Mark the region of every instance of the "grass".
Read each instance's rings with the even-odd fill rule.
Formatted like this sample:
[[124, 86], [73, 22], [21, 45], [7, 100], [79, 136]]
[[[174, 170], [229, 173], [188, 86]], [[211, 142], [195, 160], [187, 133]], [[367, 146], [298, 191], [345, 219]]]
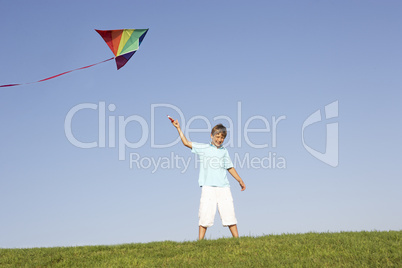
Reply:
[[225, 238], [214, 240], [208, 240], [188, 242], [174, 242], [170, 241], [139, 244], [127, 244], [111, 246], [94, 246], [18, 249], [0, 249], [0, 267], [402, 267], [402, 231], [367, 232], [315, 233], [273, 235], [257, 237]]

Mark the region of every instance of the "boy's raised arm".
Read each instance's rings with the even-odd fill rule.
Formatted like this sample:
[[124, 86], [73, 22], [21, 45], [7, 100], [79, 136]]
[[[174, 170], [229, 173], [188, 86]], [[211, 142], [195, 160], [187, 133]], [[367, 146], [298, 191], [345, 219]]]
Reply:
[[172, 120], [172, 124], [176, 127], [183, 144], [187, 147], [191, 149], [192, 149], [192, 142], [187, 140], [187, 139], [181, 129], [178, 120], [174, 120], [173, 122]]

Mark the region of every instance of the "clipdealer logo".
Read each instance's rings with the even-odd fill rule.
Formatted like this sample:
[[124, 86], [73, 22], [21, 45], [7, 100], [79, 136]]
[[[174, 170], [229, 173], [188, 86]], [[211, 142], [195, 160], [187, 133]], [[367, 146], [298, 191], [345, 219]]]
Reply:
[[[339, 162], [339, 158], [338, 154], [339, 148], [339, 137], [338, 122], [327, 123], [326, 126], [325, 152], [320, 152], [312, 148], [306, 144], [304, 130], [309, 126], [322, 121], [323, 119], [320, 110], [317, 110], [307, 118], [304, 122], [302, 126], [302, 134], [301, 132], [302, 139], [302, 143], [305, 149], [313, 156], [317, 159], [333, 167], [337, 167]], [[338, 117], [338, 101], [335, 101], [325, 106], [324, 111], [326, 121], [327, 120]]]
[[[112, 103], [108, 105], [103, 100], [98, 103], [83, 103], [76, 105], [69, 110], [65, 117], [64, 128], [66, 137], [70, 143], [78, 148], [86, 149], [97, 148], [117, 148], [119, 161], [125, 161], [128, 154], [130, 169], [150, 169], [153, 173], [160, 169], [181, 169], [182, 173], [186, 171], [192, 162], [196, 168], [199, 163], [192, 155], [186, 158], [172, 152], [167, 156], [148, 156], [139, 154], [139, 148], [145, 146], [150, 139], [150, 148], [155, 149], [168, 148], [180, 143], [180, 136], [170, 142], [162, 144], [156, 142], [155, 134], [156, 130], [155, 120], [158, 109], [169, 110], [171, 114], [176, 114], [187, 138], [192, 133], [202, 133], [209, 135], [212, 125], [209, 119], [201, 115], [186, 118], [180, 108], [174, 105], [165, 103], [151, 104], [150, 108], [150, 125], [144, 117], [136, 114], [128, 116], [115, 115], [116, 105]], [[242, 113], [242, 102], [237, 102], [237, 113], [234, 119], [226, 115], [215, 116], [212, 120], [224, 123], [230, 135], [225, 141], [224, 147], [240, 148], [246, 146], [253, 149], [275, 149], [277, 145], [277, 135], [278, 129], [286, 119], [286, 115], [266, 117], [261, 115], [256, 115], [244, 120]], [[317, 159], [331, 166], [336, 167], [338, 163], [338, 124], [334, 123], [327, 125], [327, 148], [325, 153], [321, 153], [308, 146], [305, 142], [305, 135], [304, 130], [309, 126], [322, 120], [319, 109], [305, 120], [302, 127], [302, 143], [305, 149]], [[265, 155], [261, 157], [253, 156], [248, 152], [242, 154], [235, 152], [232, 158], [235, 167], [246, 168], [283, 169], [287, 167], [286, 158], [273, 151], [265, 151]], [[86, 142], [82, 141], [74, 135], [78, 130], [73, 131], [72, 125], [74, 120], [78, 120], [83, 110], [94, 111], [97, 115], [97, 140]], [[338, 101], [325, 106], [326, 119], [337, 117], [338, 111]], [[129, 125], [135, 125], [141, 128], [136, 135], [136, 143], [126, 138], [126, 130]], [[264, 133], [271, 139], [265, 139], [263, 143], [257, 143], [250, 137], [250, 133]], [[204, 129], [191, 128], [195, 120], [204, 122], [208, 126]], [[257, 120], [263, 127], [251, 129], [250, 124]], [[129, 149], [138, 149], [134, 152], [126, 151]]]

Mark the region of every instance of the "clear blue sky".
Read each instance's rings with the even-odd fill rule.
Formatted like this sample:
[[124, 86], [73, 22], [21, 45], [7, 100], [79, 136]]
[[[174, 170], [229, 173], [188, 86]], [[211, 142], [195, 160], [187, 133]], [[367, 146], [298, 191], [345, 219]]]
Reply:
[[[114, 56], [94, 29], [150, 28], [140, 48], [127, 65], [118, 71], [112, 61], [45, 82], [0, 90], [0, 248], [114, 244], [170, 240], [179, 241], [196, 240], [198, 232], [198, 209], [200, 193], [196, 160], [190, 150], [176, 142], [177, 134], [165, 114], [181, 119], [192, 141], [209, 142], [208, 126], [222, 123], [230, 127], [227, 146], [233, 161], [237, 160], [237, 169], [248, 188], [242, 193], [236, 181], [230, 177], [240, 235], [402, 229], [401, 203], [402, 171], [399, 154], [401, 150], [402, 78], [402, 5], [400, 1], [67, 1], [1, 1], [0, 84], [32, 82], [58, 73], [98, 62]], [[231, 235], [217, 216], [214, 226], [208, 230], [206, 238], [218, 238]], [[85, 149], [74, 146], [74, 139], [80, 142], [97, 146]], [[181, 161], [191, 161], [186, 169]]]

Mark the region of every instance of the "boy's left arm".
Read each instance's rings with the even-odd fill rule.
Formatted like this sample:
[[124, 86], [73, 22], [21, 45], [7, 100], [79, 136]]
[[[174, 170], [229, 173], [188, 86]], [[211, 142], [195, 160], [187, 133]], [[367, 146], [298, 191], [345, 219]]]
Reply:
[[241, 191], [243, 191], [247, 188], [246, 187], [243, 181], [239, 175], [238, 174], [234, 167], [230, 168], [229, 167], [228, 172], [239, 182], [241, 189]]

